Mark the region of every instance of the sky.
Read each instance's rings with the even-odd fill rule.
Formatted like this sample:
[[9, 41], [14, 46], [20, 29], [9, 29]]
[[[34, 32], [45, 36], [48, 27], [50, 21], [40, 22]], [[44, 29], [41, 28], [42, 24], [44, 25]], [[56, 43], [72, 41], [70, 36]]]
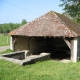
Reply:
[[22, 20], [25, 19], [28, 21], [26, 22], [30, 22], [39, 17], [49, 12], [50, 11], [54, 11], [60, 13], [62, 13], [63, 12], [62, 7], [59, 7], [59, 4], [63, 3], [59, 0], [0, 0], [0, 24], [7, 23], [11, 23], [9, 22], [14, 23], [21, 23]]

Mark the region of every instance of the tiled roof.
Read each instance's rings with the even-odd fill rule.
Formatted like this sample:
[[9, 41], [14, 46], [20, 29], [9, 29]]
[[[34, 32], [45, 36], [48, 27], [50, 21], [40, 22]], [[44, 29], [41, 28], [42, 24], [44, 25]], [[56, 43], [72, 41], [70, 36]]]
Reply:
[[80, 36], [80, 25], [79, 25], [68, 18], [64, 16], [61, 14], [57, 13], [53, 11], [51, 11], [46, 14], [40, 17], [29, 23], [22, 26], [17, 29], [14, 30], [9, 33], [9, 35], [26, 36], [58, 36], [71, 37]]

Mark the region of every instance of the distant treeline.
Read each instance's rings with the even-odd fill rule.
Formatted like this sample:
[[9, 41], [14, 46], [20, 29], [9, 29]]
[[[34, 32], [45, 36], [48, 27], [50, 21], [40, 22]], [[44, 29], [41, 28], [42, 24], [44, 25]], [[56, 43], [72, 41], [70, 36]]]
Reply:
[[27, 23], [27, 22], [24, 18], [21, 23], [8, 23], [0, 24], [0, 33], [2, 34], [6, 34], [15, 29]]

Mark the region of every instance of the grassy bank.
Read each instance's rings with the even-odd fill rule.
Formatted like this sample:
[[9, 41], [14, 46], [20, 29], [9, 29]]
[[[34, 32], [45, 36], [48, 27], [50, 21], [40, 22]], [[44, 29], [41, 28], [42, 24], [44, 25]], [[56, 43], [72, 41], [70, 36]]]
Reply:
[[21, 65], [14, 64], [10, 62], [2, 60], [0, 60], [0, 80], [79, 80], [80, 78], [80, 70], [79, 72], [80, 66], [80, 62], [79, 62], [75, 64], [76, 63], [65, 63], [55, 62], [50, 60], [41, 62], [38, 62], [34, 64], [23, 66], [19, 66]]
[[5, 35], [1, 34], [0, 35], [0, 46], [8, 46], [10, 43], [10, 36]]
[[[11, 62], [3, 60], [0, 60], [0, 80], [79, 80], [80, 78], [80, 62], [74, 63], [66, 63], [56, 62], [52, 60], [49, 60], [41, 62], [37, 62], [34, 64], [23, 66], [21, 66], [17, 64], [15, 64]], [[12, 52], [11, 50], [7, 50], [2, 53], [0, 54]]]

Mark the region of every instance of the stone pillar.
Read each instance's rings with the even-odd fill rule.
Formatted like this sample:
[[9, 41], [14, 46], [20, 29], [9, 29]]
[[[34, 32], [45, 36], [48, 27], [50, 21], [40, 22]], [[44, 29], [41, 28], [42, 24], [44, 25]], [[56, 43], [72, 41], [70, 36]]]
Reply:
[[11, 35], [10, 38], [10, 49], [13, 50], [13, 39]]
[[77, 40], [78, 42], [77, 38], [73, 38], [71, 41], [71, 61], [73, 62], [77, 62]]

